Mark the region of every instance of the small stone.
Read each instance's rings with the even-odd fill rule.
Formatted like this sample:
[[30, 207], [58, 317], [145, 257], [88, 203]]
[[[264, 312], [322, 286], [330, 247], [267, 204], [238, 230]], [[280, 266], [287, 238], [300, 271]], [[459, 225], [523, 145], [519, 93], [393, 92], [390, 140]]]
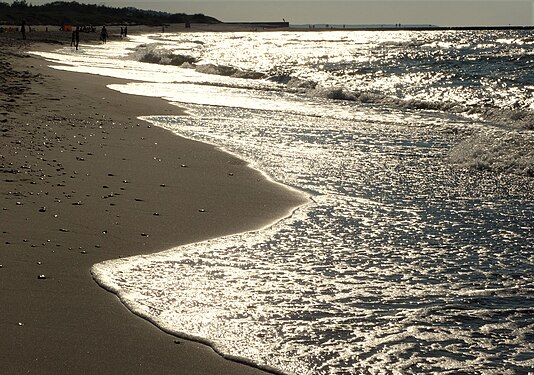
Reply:
[[41, 207], [39, 210], [39, 212], [46, 212], [47, 208], [45, 207]]
[[83, 250], [82, 249], [81, 254], [86, 254], [86, 252], [87, 251]]
[[22, 326], [25, 324], [21, 322], [20, 323], [19, 321], [18, 326]]
[[141, 233], [141, 236], [145, 237], [149, 237], [149, 235], [145, 233]]
[[159, 216], [160, 214], [156, 212], [152, 214], [154, 215], [152, 216]]
[[188, 166], [184, 164], [182, 164], [181, 167], [184, 168], [188, 168]]
[[164, 184], [160, 184], [160, 187], [166, 187], [166, 185]]
[[204, 213], [205, 211], [205, 209], [199, 209], [199, 212]]
[[38, 279], [42, 280], [46, 279], [46, 276], [43, 274], [39, 275], [38, 274]]
[[62, 232], [69, 232], [69, 230], [64, 228], [63, 228], [58, 229]]

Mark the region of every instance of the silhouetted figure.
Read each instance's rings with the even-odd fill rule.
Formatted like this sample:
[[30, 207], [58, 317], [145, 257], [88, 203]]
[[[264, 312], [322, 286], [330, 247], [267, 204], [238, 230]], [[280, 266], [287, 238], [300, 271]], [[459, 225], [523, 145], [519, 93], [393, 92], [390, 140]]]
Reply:
[[75, 45], [77, 51], [78, 49], [78, 48], [80, 37], [80, 28], [81, 27], [77, 26], [74, 32], [75, 40]]
[[105, 26], [103, 26], [101, 31], [100, 38], [100, 39], [104, 44], [107, 43], [108, 35], [108, 34], [107, 30]]
[[127, 26], [125, 26], [124, 29], [124, 37], [127, 37]]
[[22, 21], [21, 28], [22, 39], [25, 40], [26, 40], [26, 22], [24, 21]]

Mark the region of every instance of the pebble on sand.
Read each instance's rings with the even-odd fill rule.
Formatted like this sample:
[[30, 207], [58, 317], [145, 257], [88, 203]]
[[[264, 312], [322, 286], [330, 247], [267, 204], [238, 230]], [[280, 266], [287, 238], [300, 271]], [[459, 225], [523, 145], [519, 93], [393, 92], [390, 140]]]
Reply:
[[46, 276], [44, 274], [40, 274], [39, 276], [38, 274], [38, 279], [42, 280], [46, 279]]

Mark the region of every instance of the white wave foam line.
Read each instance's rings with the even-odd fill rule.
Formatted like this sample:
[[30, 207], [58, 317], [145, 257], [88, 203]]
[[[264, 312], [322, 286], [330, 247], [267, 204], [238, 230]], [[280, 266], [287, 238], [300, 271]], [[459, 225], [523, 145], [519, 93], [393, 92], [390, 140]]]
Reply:
[[[159, 318], [159, 310], [143, 304], [144, 296], [136, 290], [137, 282], [135, 275], [147, 264], [164, 263], [176, 261], [185, 254], [199, 252], [212, 252], [224, 248], [234, 243], [246, 243], [251, 246], [260, 239], [272, 236], [282, 226], [294, 220], [302, 220], [314, 203], [312, 201], [295, 209], [287, 216], [263, 228], [185, 245], [156, 253], [109, 260], [91, 266], [91, 273], [94, 280], [103, 288], [117, 295], [119, 299], [130, 311], [153, 324], [165, 332], [177, 337], [201, 343], [210, 347], [219, 355], [229, 360], [240, 363], [272, 373], [282, 375], [286, 373], [274, 367], [240, 356], [231, 354], [224, 351], [224, 345], [208, 339], [181, 331], [166, 321], [162, 313], [163, 318]], [[129, 274], [132, 278], [129, 282], [127, 278]]]
[[[106, 268], [113, 269], [117, 268], [119, 259], [104, 262], [94, 265], [91, 269], [91, 273], [94, 280], [103, 288], [117, 295], [120, 301], [132, 312], [136, 315], [150, 322], [159, 328], [164, 332], [180, 338], [201, 343], [210, 347], [219, 355], [227, 359], [235, 362], [244, 364], [276, 374], [285, 374], [275, 368], [266, 365], [262, 365], [246, 358], [225, 353], [219, 349], [216, 343], [205, 338], [189, 334], [175, 329], [163, 320], [156, 317], [145, 310], [142, 305], [136, 302], [137, 293], [121, 288], [115, 281], [111, 274]], [[146, 261], [146, 256], [142, 256], [137, 258], [127, 258], [119, 260], [125, 262], [132, 268], [137, 265]], [[149, 256], [154, 257], [154, 255]]]

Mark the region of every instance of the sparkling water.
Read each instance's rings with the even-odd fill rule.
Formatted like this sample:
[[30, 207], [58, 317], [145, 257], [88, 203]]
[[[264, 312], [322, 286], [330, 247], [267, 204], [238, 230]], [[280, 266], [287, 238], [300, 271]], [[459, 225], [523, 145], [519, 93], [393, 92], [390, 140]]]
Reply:
[[100, 284], [115, 292], [131, 310], [169, 331], [210, 344], [223, 355], [291, 374], [406, 373], [525, 373], [534, 369], [534, 113], [534, 40], [528, 32], [293, 32], [255, 33], [189, 33], [136, 36], [125, 42], [83, 47], [78, 53], [67, 48], [44, 56], [68, 64], [57, 68], [132, 79], [137, 82], [109, 87], [122, 92], [163, 97], [188, 109], [189, 116], [151, 116], [146, 120], [186, 137], [211, 143], [239, 155], [276, 180], [299, 189], [310, 196], [310, 203], [268, 228], [170, 249], [162, 253], [109, 261], [93, 266], [93, 275]]

